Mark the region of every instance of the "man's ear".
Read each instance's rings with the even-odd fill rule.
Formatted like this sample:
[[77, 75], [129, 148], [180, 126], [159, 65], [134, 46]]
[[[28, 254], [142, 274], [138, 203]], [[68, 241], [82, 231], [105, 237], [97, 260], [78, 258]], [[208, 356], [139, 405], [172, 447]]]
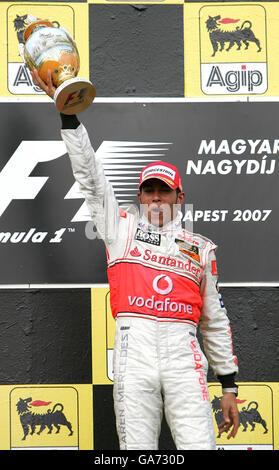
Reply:
[[182, 203], [185, 199], [185, 193], [183, 192], [179, 192], [177, 198], [177, 204], [182, 204]]

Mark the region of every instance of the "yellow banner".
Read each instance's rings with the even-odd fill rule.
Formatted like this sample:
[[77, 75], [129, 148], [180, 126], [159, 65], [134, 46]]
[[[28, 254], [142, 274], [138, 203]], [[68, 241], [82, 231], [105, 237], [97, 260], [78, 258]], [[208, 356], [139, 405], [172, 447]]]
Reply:
[[0, 386], [0, 450], [23, 450], [27, 449], [36, 450], [44, 449], [81, 450], [93, 450], [93, 418], [92, 385], [19, 385], [17, 386]]
[[279, 383], [239, 383], [239, 393], [237, 398], [240, 426], [237, 434], [234, 439], [227, 440], [228, 435], [224, 432], [221, 436], [218, 431], [218, 425], [222, 420], [222, 412], [220, 407], [221, 389], [220, 385], [209, 384], [209, 391], [211, 399], [212, 410], [215, 430], [217, 449], [231, 450], [279, 450], [279, 444], [278, 428], [279, 418], [278, 411]]
[[80, 77], [89, 78], [89, 39], [88, 8], [88, 4], [66, 3], [28, 3], [20, 2], [14, 3], [2, 2], [0, 5], [0, 12], [2, 20], [2, 26], [0, 34], [1, 69], [0, 88], [0, 96], [5, 97], [12, 97], [29, 96], [27, 97], [46, 96], [39, 88], [35, 86], [29, 71], [25, 65], [18, 51], [18, 45], [22, 40], [23, 33], [26, 27], [26, 18], [29, 13], [39, 18], [48, 19], [57, 26], [62, 26], [66, 28], [74, 38], [77, 44], [80, 57]]
[[92, 289], [92, 357], [93, 379], [93, 384], [96, 385], [113, 383], [113, 352], [114, 344], [115, 322], [112, 316], [110, 305], [110, 297], [109, 288], [103, 287]]
[[185, 97], [228, 97], [244, 95], [251, 96], [278, 96], [279, 91], [278, 74], [277, 44], [279, 39], [279, 31], [277, 23], [278, 11], [278, 5], [274, 2], [258, 3], [254, 2], [244, 3], [217, 3], [192, 3], [184, 5], [185, 76]]

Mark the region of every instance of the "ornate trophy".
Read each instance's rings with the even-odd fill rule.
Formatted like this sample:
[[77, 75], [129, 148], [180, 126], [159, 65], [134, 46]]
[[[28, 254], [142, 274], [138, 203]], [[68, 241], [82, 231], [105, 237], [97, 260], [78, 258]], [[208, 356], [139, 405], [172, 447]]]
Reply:
[[37, 69], [40, 77], [46, 83], [47, 79], [48, 70], [51, 70], [53, 84], [57, 88], [54, 97], [55, 104], [59, 111], [64, 114], [75, 114], [84, 110], [91, 104], [95, 97], [96, 93], [92, 84], [89, 80], [77, 77], [79, 71], [80, 65], [79, 55], [76, 44], [68, 31], [64, 28], [57, 27], [48, 20], [42, 20], [30, 15], [27, 20], [29, 24], [24, 32], [24, 44], [19, 44], [19, 52], [25, 63], [30, 70]]

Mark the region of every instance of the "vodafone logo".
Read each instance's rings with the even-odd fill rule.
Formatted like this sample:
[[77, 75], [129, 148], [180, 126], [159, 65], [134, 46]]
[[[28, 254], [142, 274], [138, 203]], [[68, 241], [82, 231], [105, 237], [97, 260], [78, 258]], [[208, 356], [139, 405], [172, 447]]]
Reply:
[[[170, 297], [165, 297], [163, 301], [162, 299], [159, 300], [156, 295], [146, 298], [142, 296], [134, 296], [128, 295], [128, 299], [129, 305], [128, 311], [135, 311], [130, 309], [130, 307], [137, 308], [142, 312], [150, 313], [151, 310], [154, 315], [158, 315], [159, 312], [163, 312], [167, 314], [167, 316], [173, 317], [173, 315], [177, 313], [184, 316], [189, 316], [193, 314], [193, 309], [191, 304], [186, 304], [182, 301], [183, 302], [178, 302]], [[162, 295], [166, 296], [172, 291], [173, 287], [173, 283], [172, 279], [168, 276], [164, 274], [158, 274], [154, 279], [152, 285], [155, 292]]]
[[[172, 291], [173, 287], [173, 283], [170, 277], [163, 274], [155, 277], [153, 281], [153, 289], [158, 293], [162, 295], [166, 295], [170, 293]], [[161, 282], [161, 287], [158, 286], [159, 282], [163, 277], [164, 279], [164, 280], [167, 284], [168, 285], [164, 288], [162, 288], [162, 284], [165, 284]]]

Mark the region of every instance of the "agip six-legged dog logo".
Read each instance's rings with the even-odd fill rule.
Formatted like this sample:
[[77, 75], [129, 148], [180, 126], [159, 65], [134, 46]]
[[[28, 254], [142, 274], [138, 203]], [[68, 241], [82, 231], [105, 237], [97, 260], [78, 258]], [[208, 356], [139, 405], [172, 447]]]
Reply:
[[[250, 429], [250, 431], [254, 431], [256, 424], [260, 424], [262, 426], [264, 434], [268, 433], [268, 430], [266, 422], [262, 417], [260, 411], [258, 410], [259, 406], [258, 401], [250, 401], [247, 406], [242, 406], [239, 412], [239, 417], [240, 429], [244, 432]], [[216, 421], [217, 427], [223, 420], [223, 414], [221, 408], [221, 398], [215, 396], [213, 400], [211, 401], [212, 409]], [[243, 404], [246, 400], [237, 400], [237, 404], [239, 405]], [[217, 438], [220, 438], [222, 436], [218, 434]]]
[[35, 432], [39, 435], [47, 428], [50, 435], [55, 427], [57, 433], [59, 433], [61, 426], [66, 426], [69, 431], [69, 436], [73, 435], [72, 425], [66, 418], [65, 414], [63, 413], [64, 407], [61, 403], [57, 403], [51, 408], [44, 409], [52, 402], [45, 402], [40, 400], [32, 401], [32, 397], [24, 399], [20, 398], [17, 403], [16, 406], [23, 432], [22, 440], [25, 440], [28, 435], [32, 436]]
[[[253, 43], [258, 47], [257, 51], [260, 52], [261, 50], [260, 40], [255, 35], [252, 29], [252, 22], [249, 20], [244, 20], [240, 26], [237, 25], [240, 21], [239, 19], [225, 18], [222, 19], [220, 15], [213, 17], [209, 16], [206, 22], [206, 26], [212, 46], [213, 50], [212, 56], [214, 57], [217, 51], [222, 52], [224, 49], [226, 43], [229, 46], [224, 50], [229, 51], [234, 46], [236, 46], [239, 51], [244, 44], [246, 51], [251, 43]], [[236, 25], [233, 29], [225, 30], [224, 25]]]

